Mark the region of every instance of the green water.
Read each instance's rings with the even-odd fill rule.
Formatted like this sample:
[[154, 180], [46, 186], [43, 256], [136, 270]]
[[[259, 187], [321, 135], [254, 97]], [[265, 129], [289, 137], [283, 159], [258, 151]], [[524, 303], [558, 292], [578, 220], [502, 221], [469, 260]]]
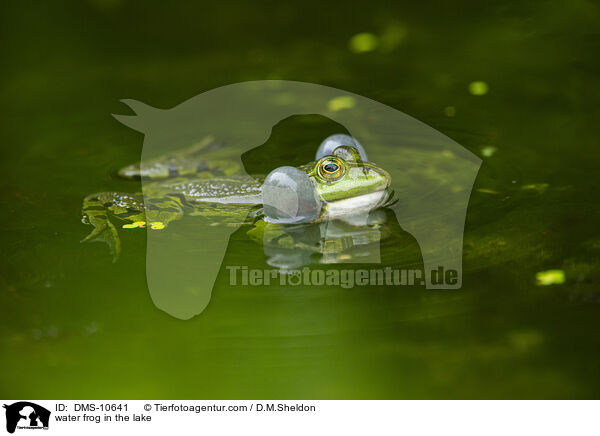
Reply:
[[[3, 68], [0, 83], [2, 106], [2, 255], [0, 283], [0, 397], [23, 398], [597, 398], [600, 386], [600, 246], [598, 192], [598, 62], [600, 8], [591, 1], [545, 2], [527, 6], [515, 1], [485, 3], [355, 5], [315, 2], [271, 3], [260, 8], [247, 3], [164, 5], [156, 0], [141, 6], [118, 0], [80, 2], [3, 4], [0, 21]], [[139, 191], [139, 183], [118, 180], [115, 171], [140, 158], [143, 136], [115, 122], [110, 113], [127, 113], [119, 98], [134, 98], [158, 107], [169, 108], [203, 91], [231, 83], [270, 78], [316, 82], [367, 96], [416, 117], [483, 158], [466, 219], [463, 288], [457, 291], [426, 291], [421, 288], [357, 287], [352, 289], [305, 287], [230, 287], [226, 269], [219, 275], [208, 310], [188, 322], [174, 319], [155, 307], [146, 288], [144, 231], [121, 232], [124, 255], [113, 265], [103, 245], [78, 243], [91, 229], [80, 223], [82, 197], [105, 190]], [[239, 230], [231, 239], [224, 264], [266, 268], [263, 253]], [[404, 245], [384, 246], [382, 260], [420, 266], [418, 247], [408, 236]], [[563, 269], [565, 284], [536, 286], [536, 272]], [[360, 44], [349, 49], [350, 38], [362, 32], [373, 32], [379, 45]], [[489, 86], [485, 95], [473, 95], [468, 84], [481, 80]], [[297, 153], [271, 156], [277, 165], [299, 157]], [[263, 168], [260, 154], [245, 159], [249, 168]], [[316, 124], [315, 132], [326, 132], [327, 124]], [[356, 54], [356, 46], [372, 50]]]

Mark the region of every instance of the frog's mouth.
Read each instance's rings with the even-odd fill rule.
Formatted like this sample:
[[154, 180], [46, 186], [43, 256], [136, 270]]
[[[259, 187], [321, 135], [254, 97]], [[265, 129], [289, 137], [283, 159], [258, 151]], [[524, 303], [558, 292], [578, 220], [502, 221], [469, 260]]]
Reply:
[[389, 193], [387, 189], [383, 189], [381, 190], [365, 194], [349, 198], [328, 202], [324, 206], [325, 217], [329, 219], [334, 219], [367, 213], [376, 208], [383, 206], [389, 198]]

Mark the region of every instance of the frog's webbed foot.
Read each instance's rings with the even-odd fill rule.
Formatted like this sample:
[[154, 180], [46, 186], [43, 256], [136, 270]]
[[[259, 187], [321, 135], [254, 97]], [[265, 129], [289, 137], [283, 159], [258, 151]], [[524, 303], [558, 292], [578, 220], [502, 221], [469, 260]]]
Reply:
[[114, 262], [118, 259], [121, 251], [121, 243], [116, 229], [109, 219], [109, 212], [119, 218], [133, 221], [144, 220], [143, 201], [140, 195], [123, 194], [112, 192], [105, 192], [87, 196], [83, 202], [82, 210], [84, 217], [83, 222], [92, 225], [94, 228], [90, 234], [80, 242], [103, 242], [107, 244]]
[[121, 225], [124, 229], [147, 228], [151, 230], [161, 230], [166, 228], [169, 223], [180, 218], [183, 214], [182, 199], [176, 195], [166, 195], [157, 198], [149, 197], [145, 199], [141, 194], [132, 194], [113, 192], [104, 192], [85, 197], [83, 204], [84, 223], [93, 225], [94, 229], [82, 242], [99, 241], [107, 244], [113, 257], [113, 262], [120, 256], [121, 248], [120, 240], [116, 229], [109, 219], [109, 214], [127, 223]]
[[114, 263], [118, 259], [121, 249], [120, 240], [115, 227], [108, 219], [103, 223], [91, 224], [95, 226], [90, 234], [80, 241], [83, 242], [103, 242], [107, 244]]

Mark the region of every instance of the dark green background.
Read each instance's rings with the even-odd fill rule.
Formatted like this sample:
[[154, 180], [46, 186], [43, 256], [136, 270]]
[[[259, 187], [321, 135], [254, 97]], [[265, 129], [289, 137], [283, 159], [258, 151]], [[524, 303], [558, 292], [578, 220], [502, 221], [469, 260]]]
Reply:
[[[264, 2], [186, 2], [93, 0], [66, 2], [2, 2], [0, 20], [2, 68], [0, 72], [2, 251], [0, 289], [0, 397], [41, 398], [597, 398], [600, 386], [600, 245], [598, 193], [600, 7], [592, 1], [494, 2]], [[143, 232], [122, 232], [124, 254], [113, 266], [104, 246], [79, 244], [89, 229], [80, 223], [81, 198], [98, 190], [139, 190], [139, 184], [116, 180], [115, 170], [139, 159], [143, 136], [117, 123], [109, 114], [129, 112], [118, 100], [129, 97], [166, 109], [211, 88], [236, 82], [272, 78], [313, 82], [343, 89], [377, 100], [420, 119], [480, 156], [483, 147], [496, 147], [496, 154], [485, 158], [474, 189], [466, 224], [463, 290], [436, 292], [419, 289], [367, 288], [341, 289], [228, 287], [226, 270], [219, 277], [208, 310], [191, 321], [179, 321], [154, 308], [145, 284]], [[348, 49], [349, 38], [362, 31], [384, 36], [392, 28], [404, 35], [396, 47], [359, 54]], [[566, 284], [543, 287], [535, 285], [535, 273], [552, 267], [566, 271]], [[246, 263], [248, 241], [238, 234], [227, 251], [229, 264]], [[478, 79], [490, 85], [487, 95], [471, 96], [467, 86]], [[522, 186], [546, 183], [548, 188], [524, 190]], [[447, 106], [455, 107], [455, 117], [444, 114]], [[265, 265], [262, 258], [249, 259], [254, 266]]]

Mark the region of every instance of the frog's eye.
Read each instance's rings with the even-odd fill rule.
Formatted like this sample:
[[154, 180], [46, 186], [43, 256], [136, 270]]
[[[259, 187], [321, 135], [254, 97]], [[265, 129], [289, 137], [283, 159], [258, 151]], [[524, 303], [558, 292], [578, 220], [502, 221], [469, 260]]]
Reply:
[[337, 180], [343, 176], [345, 171], [345, 168], [343, 164], [339, 159], [335, 158], [325, 159], [319, 166], [318, 169], [319, 176], [323, 179], [327, 181], [333, 181]]

